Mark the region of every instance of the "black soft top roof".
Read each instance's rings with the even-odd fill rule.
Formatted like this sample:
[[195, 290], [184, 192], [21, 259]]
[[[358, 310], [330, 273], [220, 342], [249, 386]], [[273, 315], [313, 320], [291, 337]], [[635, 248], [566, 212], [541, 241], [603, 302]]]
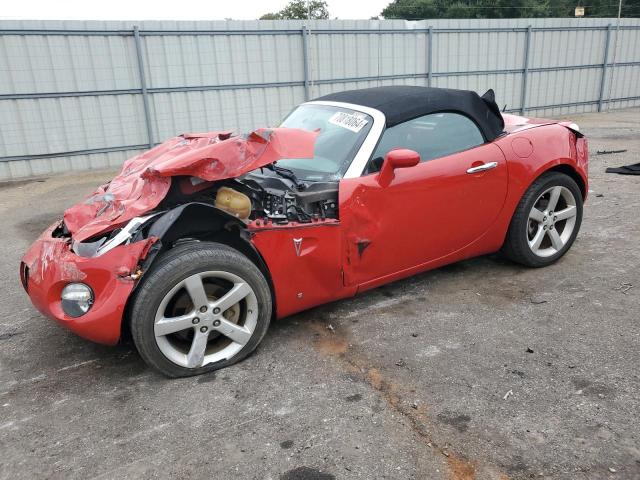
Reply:
[[330, 101], [350, 103], [377, 109], [386, 115], [386, 127], [391, 127], [398, 124], [427, 114], [445, 111], [459, 112], [470, 118], [478, 125], [487, 141], [491, 141], [502, 133], [504, 126], [504, 122], [494, 98], [493, 90], [487, 91], [482, 97], [473, 91], [413, 86], [385, 86], [371, 88], [338, 92], [320, 97], [314, 100]]

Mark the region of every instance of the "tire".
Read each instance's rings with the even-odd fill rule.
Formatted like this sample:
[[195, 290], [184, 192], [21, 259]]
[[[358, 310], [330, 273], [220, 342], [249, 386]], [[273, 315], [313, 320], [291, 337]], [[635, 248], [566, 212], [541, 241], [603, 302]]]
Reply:
[[267, 332], [272, 312], [272, 299], [269, 286], [264, 276], [255, 264], [238, 251], [225, 245], [211, 242], [194, 242], [179, 246], [162, 254], [143, 277], [136, 291], [131, 310], [131, 335], [137, 350], [148, 365], [169, 377], [184, 377], [202, 374], [226, 367], [242, 360], [255, 350]]
[[[549, 172], [540, 176], [527, 190], [520, 201], [512, 218], [505, 242], [502, 250], [506, 257], [515, 262], [530, 267], [544, 267], [552, 264], [564, 255], [572, 245], [580, 229], [583, 212], [583, 198], [580, 189], [574, 180], [567, 175], [559, 172]], [[556, 197], [556, 206], [551, 204]]]

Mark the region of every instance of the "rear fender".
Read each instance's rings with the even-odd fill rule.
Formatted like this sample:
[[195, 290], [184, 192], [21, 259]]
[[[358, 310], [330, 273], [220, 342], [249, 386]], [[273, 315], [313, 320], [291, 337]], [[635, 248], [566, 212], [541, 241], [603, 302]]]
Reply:
[[[495, 143], [503, 150], [508, 162], [511, 200], [516, 204], [529, 186], [541, 175], [547, 171], [555, 169], [569, 173], [580, 184], [584, 196], [588, 189], [588, 148], [587, 139], [568, 126], [557, 124], [550, 124], [511, 134], [500, 139]], [[530, 150], [524, 154], [515, 147], [526, 143], [530, 144]]]
[[[588, 190], [588, 147], [586, 137], [578, 135], [575, 131], [567, 126], [554, 123], [513, 133], [500, 138], [495, 142], [503, 151], [507, 159], [509, 172], [509, 188], [504, 208], [491, 233], [498, 240], [497, 245], [502, 245], [505, 238], [514, 213], [522, 197], [535, 180], [545, 173], [551, 171], [558, 171], [566, 174], [573, 178], [579, 186], [585, 200]], [[515, 151], [513, 145], [519, 139], [523, 139], [532, 146], [530, 154], [524, 156]]]

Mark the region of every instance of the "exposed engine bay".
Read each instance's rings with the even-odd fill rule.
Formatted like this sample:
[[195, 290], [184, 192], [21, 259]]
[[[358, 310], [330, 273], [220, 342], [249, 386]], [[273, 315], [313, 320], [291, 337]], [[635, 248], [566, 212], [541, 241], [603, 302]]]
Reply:
[[[256, 226], [272, 224], [283, 225], [290, 223], [310, 223], [327, 219], [338, 219], [338, 182], [302, 182], [263, 173], [258, 170], [237, 178], [215, 181], [205, 181], [197, 177], [189, 176], [181, 176], [173, 177], [169, 192], [155, 210], [143, 216], [134, 218], [121, 228], [117, 228], [105, 235], [99, 235], [84, 242], [73, 242], [73, 249], [76, 254], [85, 257], [95, 257], [103, 254], [120, 244], [144, 237], [155, 220], [168, 211], [192, 203], [207, 204], [231, 214], [246, 224], [256, 220]], [[69, 237], [70, 233], [63, 222], [51, 232], [53, 237], [60, 238]]]
[[238, 178], [212, 182], [207, 182], [195, 177], [183, 177], [175, 180], [174, 185], [161, 206], [167, 208], [189, 201], [208, 203], [229, 213], [244, 221], [262, 220], [284, 225], [290, 222], [309, 223], [317, 220], [338, 218], [338, 182], [299, 182], [293, 179], [279, 177], [264, 171], [257, 170]]

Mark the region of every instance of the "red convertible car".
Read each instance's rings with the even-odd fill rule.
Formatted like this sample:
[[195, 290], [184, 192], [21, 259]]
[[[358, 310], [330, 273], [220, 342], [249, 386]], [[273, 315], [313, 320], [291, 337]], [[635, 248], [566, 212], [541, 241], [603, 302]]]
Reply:
[[469, 91], [403, 86], [389, 86], [330, 94], [296, 107], [278, 128], [257, 130], [245, 136], [222, 131], [181, 135], [125, 162], [120, 173], [88, 198], [67, 210], [30, 248], [19, 267], [23, 286], [39, 311], [88, 340], [112, 345], [129, 332], [141, 356], [149, 365], [172, 377], [194, 375], [231, 365], [249, 355], [263, 339], [271, 319], [279, 318], [420, 272], [471, 257], [502, 251], [512, 260], [534, 268], [549, 265], [568, 252], [579, 230], [587, 191], [588, 144], [576, 124], [501, 114], [491, 90], [481, 96]]

